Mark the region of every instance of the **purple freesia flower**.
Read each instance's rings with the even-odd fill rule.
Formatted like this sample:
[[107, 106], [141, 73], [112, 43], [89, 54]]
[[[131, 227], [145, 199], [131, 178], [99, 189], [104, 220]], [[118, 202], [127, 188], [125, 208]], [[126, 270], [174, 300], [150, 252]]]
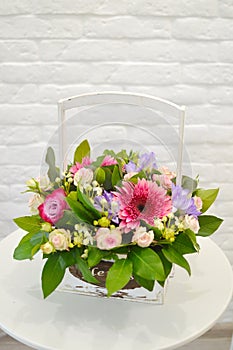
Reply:
[[150, 153], [145, 153], [139, 156], [139, 171], [144, 170], [152, 171], [150, 170], [155, 169], [157, 168], [155, 153], [153, 152], [148, 152]]
[[200, 216], [201, 212], [197, 210], [197, 208], [192, 197], [189, 197], [189, 193], [190, 193], [188, 189], [184, 189], [180, 186], [176, 186], [172, 183], [172, 198], [173, 212], [179, 211], [180, 215], [185, 214], [192, 215], [195, 217]]
[[104, 190], [103, 193], [104, 194], [100, 196], [96, 196], [94, 199], [94, 206], [97, 210], [102, 211], [107, 211], [108, 213], [108, 218], [112, 220], [114, 223], [119, 224], [119, 219], [117, 213], [118, 215], [119, 209], [119, 205], [117, 200], [116, 200], [114, 195], [110, 192], [108, 192]]
[[150, 153], [145, 153], [141, 155], [139, 155], [138, 162], [138, 164], [136, 164], [132, 161], [129, 161], [129, 163], [125, 165], [125, 170], [126, 168], [127, 173], [135, 172], [139, 172], [143, 170], [148, 171], [150, 171], [157, 168], [156, 159], [154, 152], [148, 152]]

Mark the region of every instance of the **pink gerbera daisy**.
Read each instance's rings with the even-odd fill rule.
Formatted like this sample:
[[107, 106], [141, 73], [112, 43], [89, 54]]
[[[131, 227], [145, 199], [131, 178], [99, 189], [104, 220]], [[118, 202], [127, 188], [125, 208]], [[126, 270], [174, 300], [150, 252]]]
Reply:
[[160, 187], [154, 182], [148, 181], [144, 179], [138, 179], [138, 183], [134, 184], [130, 182], [123, 182], [123, 187], [119, 188], [115, 194], [120, 204], [119, 218], [121, 219], [120, 227], [122, 227], [126, 233], [140, 226], [140, 219], [151, 225], [154, 225], [154, 218], [161, 218], [171, 212], [172, 205], [170, 197], [166, 194], [166, 190], [164, 188]]

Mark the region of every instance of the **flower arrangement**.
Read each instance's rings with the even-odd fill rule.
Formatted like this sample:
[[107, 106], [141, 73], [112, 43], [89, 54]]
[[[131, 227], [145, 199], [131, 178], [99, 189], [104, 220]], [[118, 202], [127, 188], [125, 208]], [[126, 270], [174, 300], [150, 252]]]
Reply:
[[90, 158], [90, 146], [86, 139], [76, 149], [73, 161], [61, 176], [55, 164], [55, 157], [52, 148], [48, 149], [46, 159], [48, 166], [48, 176], [37, 179], [33, 178], [27, 182], [27, 192], [34, 193], [28, 204], [32, 215], [16, 218], [15, 223], [27, 233], [20, 241], [14, 252], [14, 258], [19, 260], [30, 259], [40, 250], [46, 262], [42, 272], [42, 290], [45, 298], [53, 292], [63, 279], [66, 269], [75, 265], [85, 281], [98, 285], [99, 281], [91, 274], [91, 269], [103, 260], [111, 260], [113, 263], [107, 274], [106, 285], [108, 296], [122, 289], [133, 276], [138, 285], [152, 291], [156, 281], [163, 286], [171, 270], [173, 264], [177, 264], [191, 274], [190, 266], [184, 255], [198, 252], [200, 248], [197, 241], [197, 236], [209, 236], [217, 230], [223, 220], [212, 215], [203, 215], [215, 200], [219, 189], [198, 189], [198, 180], [183, 176], [181, 185], [176, 184], [176, 174], [165, 167], [158, 168], [156, 156], [153, 152], [140, 154], [131, 150], [128, 154], [124, 149], [119, 154], [107, 149], [95, 161]]

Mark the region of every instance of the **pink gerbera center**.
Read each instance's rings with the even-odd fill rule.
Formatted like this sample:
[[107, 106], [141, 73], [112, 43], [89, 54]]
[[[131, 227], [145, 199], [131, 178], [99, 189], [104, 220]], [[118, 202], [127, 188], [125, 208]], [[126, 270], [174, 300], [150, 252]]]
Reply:
[[137, 228], [140, 224], [140, 219], [153, 226], [155, 218], [161, 218], [166, 215], [171, 211], [171, 201], [169, 196], [167, 196], [166, 190], [159, 186], [154, 182], [148, 181], [144, 179], [140, 180], [139, 178], [137, 185], [130, 182], [123, 182], [123, 187], [118, 189], [116, 195], [120, 203], [120, 208], [119, 217], [121, 221], [120, 227], [124, 227], [125, 232], [128, 232], [133, 229]]

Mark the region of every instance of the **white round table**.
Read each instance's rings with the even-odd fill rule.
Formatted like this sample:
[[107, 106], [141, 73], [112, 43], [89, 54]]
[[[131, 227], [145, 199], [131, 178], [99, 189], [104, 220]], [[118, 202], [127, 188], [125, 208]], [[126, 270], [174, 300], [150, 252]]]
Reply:
[[41, 270], [43, 263], [40, 253], [33, 261], [15, 261], [12, 257], [14, 249], [24, 232], [18, 229], [0, 242], [0, 327], [11, 336], [23, 343], [36, 349], [51, 350], [69, 350], [73, 349], [98, 350], [114, 350], [118, 349], [139, 350], [174, 349], [193, 340], [211, 328], [225, 310], [232, 297], [233, 285], [233, 278], [231, 266], [223, 253], [213, 241], [208, 238], [200, 239], [201, 250], [199, 254], [195, 254], [188, 256], [193, 274], [190, 278], [184, 270], [177, 267], [175, 271], [175, 277], [170, 280], [164, 305], [156, 305], [130, 302], [120, 300], [96, 298], [56, 291], [44, 301], [42, 294], [40, 280]]

